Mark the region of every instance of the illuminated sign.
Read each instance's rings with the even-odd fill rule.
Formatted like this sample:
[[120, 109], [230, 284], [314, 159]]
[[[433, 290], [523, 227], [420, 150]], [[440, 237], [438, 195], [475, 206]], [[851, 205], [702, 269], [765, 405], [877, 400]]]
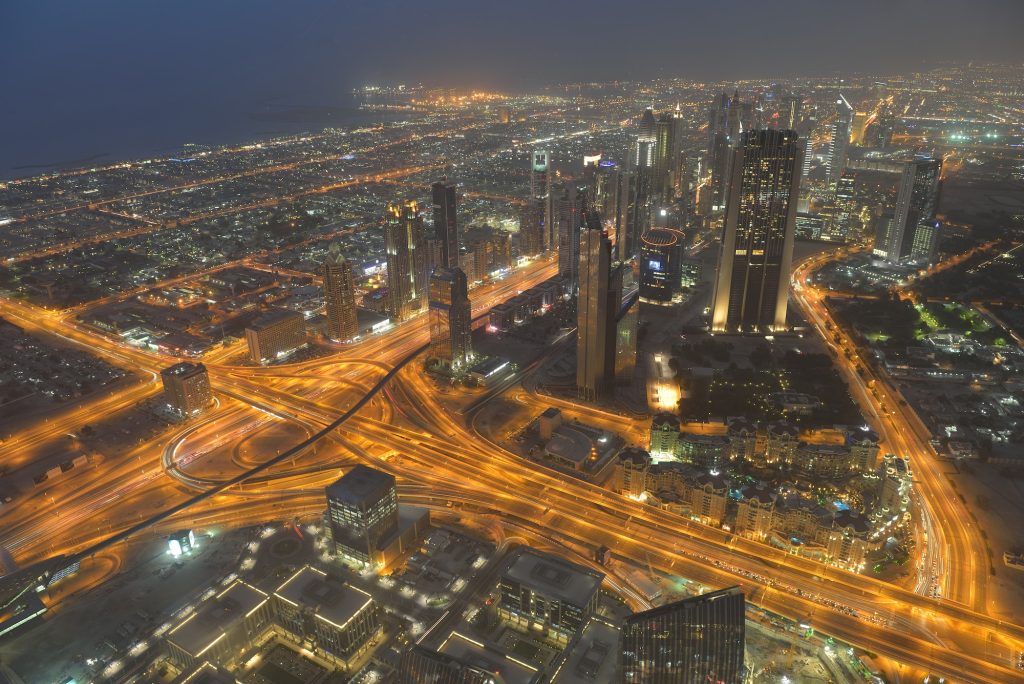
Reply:
[[648, 261], [649, 268], [656, 270], [661, 270], [661, 262], [658, 260], [653, 260], [653, 259]]

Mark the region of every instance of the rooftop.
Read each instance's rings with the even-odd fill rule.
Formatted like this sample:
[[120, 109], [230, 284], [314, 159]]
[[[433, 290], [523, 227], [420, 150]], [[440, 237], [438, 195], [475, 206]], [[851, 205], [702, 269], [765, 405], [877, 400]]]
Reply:
[[463, 635], [457, 632], [452, 632], [438, 650], [442, 653], [453, 657], [469, 665], [497, 673], [505, 684], [535, 684], [542, 678], [539, 670], [493, 646]]
[[229, 632], [243, 621], [247, 615], [269, 599], [267, 594], [241, 580], [236, 580], [230, 586], [202, 605], [191, 615], [170, 630], [166, 639], [195, 657], [199, 657], [224, 634]]
[[344, 627], [348, 621], [370, 606], [373, 600], [368, 593], [307, 565], [297, 571], [273, 592], [276, 596], [293, 605], [300, 606], [309, 610], [325, 621], [339, 628]]
[[373, 469], [361, 464], [357, 464], [342, 477], [327, 487], [327, 497], [331, 499], [355, 506], [363, 505], [368, 502], [375, 502], [386, 496], [389, 491], [395, 487], [396, 482], [394, 476], [384, 472]]
[[275, 326], [287, 320], [296, 319], [302, 319], [302, 314], [297, 312], [284, 309], [271, 309], [267, 313], [251, 322], [247, 329], [255, 331], [261, 331]]
[[558, 599], [577, 606], [585, 606], [598, 591], [604, 576], [583, 566], [568, 562], [560, 558], [531, 549], [522, 548], [516, 555], [503, 574], [510, 579], [530, 587], [551, 598]]

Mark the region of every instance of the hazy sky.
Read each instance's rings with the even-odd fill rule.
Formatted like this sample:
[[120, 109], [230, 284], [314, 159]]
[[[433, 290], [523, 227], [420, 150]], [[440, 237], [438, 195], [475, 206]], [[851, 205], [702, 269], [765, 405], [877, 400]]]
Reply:
[[0, 0], [0, 175], [16, 164], [51, 163], [86, 155], [177, 145], [193, 136], [206, 143], [230, 130], [239, 117], [272, 100], [300, 104], [336, 104], [349, 88], [367, 82], [417, 82], [526, 89], [549, 81], [674, 76], [721, 78], [855, 71], [901, 71], [939, 59], [1024, 61], [1024, 0], [677, 0], [673, 2], [529, 0], [432, 0], [425, 2], [393, 0]]

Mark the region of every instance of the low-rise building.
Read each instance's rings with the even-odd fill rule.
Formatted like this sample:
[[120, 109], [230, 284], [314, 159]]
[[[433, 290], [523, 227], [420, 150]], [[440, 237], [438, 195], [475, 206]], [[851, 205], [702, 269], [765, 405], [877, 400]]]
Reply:
[[498, 586], [500, 595], [497, 605], [499, 615], [517, 627], [532, 634], [540, 634], [559, 644], [566, 644], [581, 630], [587, 620], [596, 611], [599, 591], [604, 575], [560, 558], [531, 548], [519, 548], [513, 555], [501, 575]]

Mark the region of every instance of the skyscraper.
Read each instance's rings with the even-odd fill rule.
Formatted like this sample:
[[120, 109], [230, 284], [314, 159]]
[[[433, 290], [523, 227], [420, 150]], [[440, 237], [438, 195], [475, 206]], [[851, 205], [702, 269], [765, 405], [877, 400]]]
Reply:
[[847, 162], [847, 152], [850, 140], [852, 120], [854, 115], [854, 110], [841, 94], [837, 103], [838, 109], [837, 118], [832, 127], [827, 168], [828, 174], [827, 179], [830, 184], [835, 183], [841, 176]]
[[644, 233], [641, 240], [641, 247], [639, 296], [645, 301], [660, 304], [670, 304], [675, 293], [680, 287], [680, 273], [679, 268], [682, 250], [682, 236], [678, 231], [666, 228], [653, 228]]
[[577, 306], [577, 388], [582, 398], [592, 400], [605, 395], [612, 389], [615, 377], [616, 321], [622, 298], [622, 273], [620, 268], [613, 268], [611, 242], [604, 233], [597, 216], [588, 210], [584, 214], [585, 229], [580, 240], [579, 269], [579, 290]]
[[392, 475], [358, 464], [338, 480], [326, 488], [329, 524], [333, 541], [337, 551], [365, 563], [370, 563], [382, 541], [394, 533], [399, 525], [398, 504], [395, 479]]
[[873, 254], [892, 265], [899, 265], [918, 261], [927, 262], [933, 259], [938, 237], [938, 227], [935, 219], [937, 208], [942, 159], [920, 156], [904, 164], [896, 205], [892, 218], [878, 234]]
[[520, 255], [525, 256], [536, 256], [544, 252], [544, 238], [543, 233], [545, 226], [545, 207], [538, 201], [531, 198], [520, 211], [519, 218], [519, 235]]
[[413, 200], [406, 200], [401, 203], [390, 203], [387, 208], [385, 227], [385, 242], [388, 276], [388, 294], [389, 314], [397, 321], [402, 321], [423, 308], [426, 292], [426, 253], [422, 219], [417, 202]]
[[531, 155], [530, 196], [543, 210], [543, 222], [542, 235], [544, 252], [554, 248], [557, 240], [552, 223], [550, 159], [548, 151], [543, 150], [534, 150]]
[[785, 329], [788, 300], [788, 285], [792, 258], [802, 150], [797, 134], [791, 130], [765, 129], [746, 132], [735, 150], [715, 291], [712, 302], [712, 331], [749, 332]]
[[354, 280], [351, 264], [344, 258], [338, 243], [334, 242], [329, 247], [327, 256], [322, 266], [323, 288], [327, 319], [327, 335], [332, 339], [342, 341], [350, 340], [356, 337], [359, 331], [355, 299]]
[[652, 194], [658, 203], [665, 203], [670, 201], [674, 198], [673, 173], [677, 174], [678, 148], [677, 122], [671, 112], [663, 112], [657, 119], [655, 127], [655, 150], [652, 175]]
[[466, 276], [461, 268], [450, 268], [436, 269], [430, 277], [429, 315], [430, 345], [428, 359], [436, 361], [446, 368], [462, 368], [472, 359], [471, 332], [471, 310]]
[[434, 266], [440, 268], [454, 268], [458, 266], [459, 250], [459, 237], [457, 219], [457, 205], [456, 184], [443, 179], [432, 184], [432, 200], [434, 239], [438, 242], [440, 249], [440, 260]]
[[738, 586], [675, 602], [637, 614], [626, 619], [622, 639], [622, 671], [624, 684], [741, 684], [743, 680], [745, 629], [745, 597]]
[[626, 210], [626, 226], [624, 232], [624, 243], [620, 251], [624, 259], [630, 258], [638, 252], [640, 235], [649, 227], [650, 215], [654, 200], [656, 182], [657, 124], [652, 110], [647, 108], [641, 118], [630, 158], [630, 176], [628, 180]]
[[579, 285], [579, 272], [580, 238], [585, 205], [587, 201], [587, 191], [586, 186], [571, 182], [559, 187], [561, 191], [556, 193], [551, 202], [554, 219], [557, 225], [559, 274], [566, 278], [571, 285], [571, 291], [575, 292]]

